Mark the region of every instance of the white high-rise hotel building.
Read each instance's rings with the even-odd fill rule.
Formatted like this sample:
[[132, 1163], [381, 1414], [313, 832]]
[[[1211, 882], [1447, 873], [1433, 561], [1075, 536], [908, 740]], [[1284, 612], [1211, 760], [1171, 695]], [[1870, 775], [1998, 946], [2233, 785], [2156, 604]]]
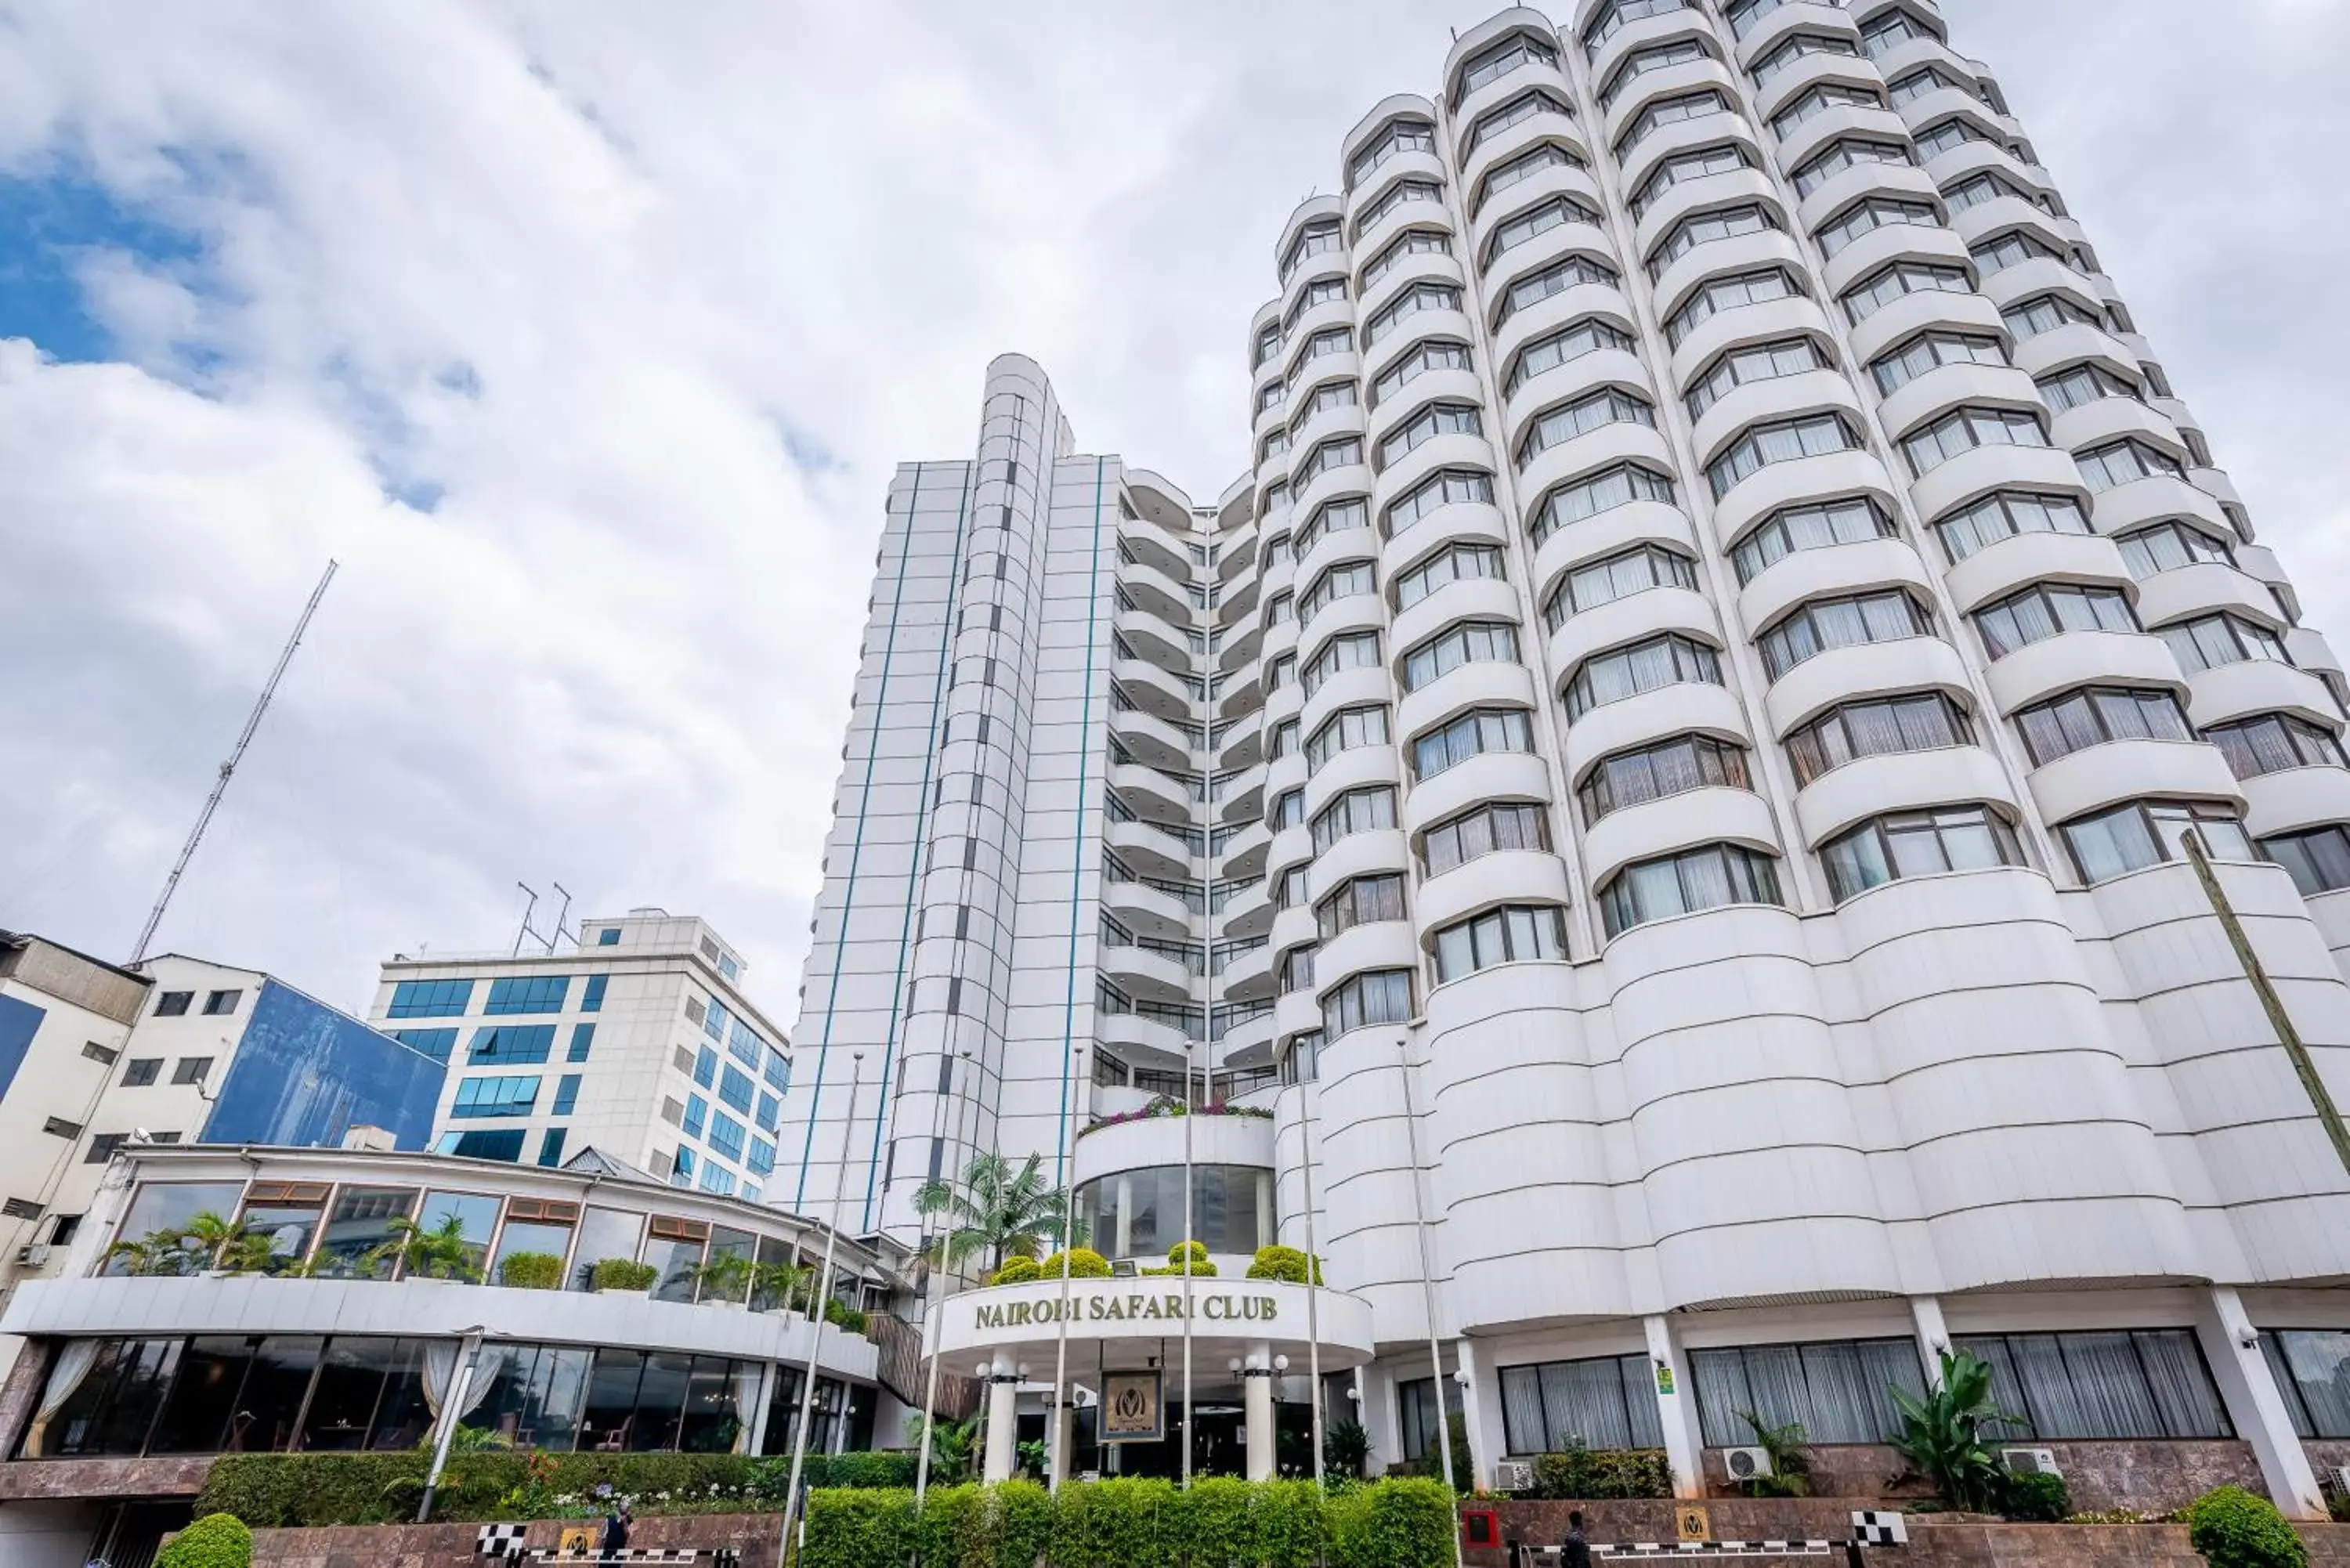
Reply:
[[1334, 1283], [1370, 1300], [1383, 1352], [1360, 1386], [1377, 1457], [1416, 1454], [1434, 1430], [1419, 1221], [1426, 1214], [1439, 1340], [1479, 1464], [1566, 1443], [1663, 1445], [1686, 1487], [1756, 1409], [1828, 1444], [1881, 1441], [1890, 1381], [1919, 1386], [1941, 1345], [1987, 1355], [2034, 1442], [2122, 1441], [2199, 1480], [2235, 1470], [2306, 1511], [2315, 1474], [2350, 1453], [2350, 1178], [2181, 842], [2197, 827], [2258, 961], [2336, 1101], [2350, 1099], [2350, 775], [2343, 751], [2345, 678], [1984, 67], [1953, 51], [1928, 0], [1586, 0], [1567, 24], [1511, 9], [1456, 40], [1435, 94], [1381, 100], [1338, 147], [1341, 194], [1309, 199], [1274, 240], [1278, 290], [1246, 329], [1255, 468], [1209, 507], [1117, 458], [1078, 455], [1042, 371], [1016, 357], [991, 367], [975, 457], [903, 468], [889, 503], [772, 1194], [820, 1216], [842, 1182], [848, 1225], [917, 1233], [914, 1188], [978, 1152], [1037, 1153], [1078, 1189], [1104, 1249], [1148, 1256], [1179, 1235], [1180, 1121], [1079, 1132], [1193, 1069], [1275, 1119], [1212, 1123], [1198, 1214], [1218, 1252], [1313, 1234]]

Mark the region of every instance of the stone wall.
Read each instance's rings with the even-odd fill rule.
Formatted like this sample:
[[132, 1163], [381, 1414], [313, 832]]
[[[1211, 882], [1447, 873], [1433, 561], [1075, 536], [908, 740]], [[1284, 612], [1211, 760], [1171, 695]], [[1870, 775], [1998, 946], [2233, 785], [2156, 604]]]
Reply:
[[[2022, 1446], [2051, 1449], [2069, 1487], [2075, 1511], [2093, 1511], [2128, 1508], [2154, 1515], [2181, 1508], [2214, 1487], [2233, 1484], [2264, 1496], [2267, 1489], [2250, 1443], [2238, 1440], [2034, 1441]], [[1894, 1481], [1908, 1467], [1889, 1445], [1822, 1445], [1808, 1449], [1814, 1492], [1823, 1495], [1904, 1499], [1931, 1497], [1934, 1488], [1922, 1480]], [[1710, 1496], [1736, 1496], [1724, 1466], [1721, 1450], [1709, 1449], [1702, 1457]]]
[[37, 1499], [76, 1499], [191, 1497], [199, 1492], [217, 1456], [195, 1455], [151, 1458], [103, 1458], [45, 1460], [21, 1460], [0, 1464], [0, 1502]]
[[[471, 1568], [480, 1525], [473, 1523], [423, 1524], [256, 1530], [252, 1568]], [[779, 1513], [639, 1517], [631, 1528], [630, 1548], [735, 1548], [742, 1552], [743, 1568], [775, 1568], [781, 1522]], [[600, 1521], [533, 1521], [525, 1538], [525, 1546], [556, 1546], [565, 1530], [585, 1527], [600, 1532]]]

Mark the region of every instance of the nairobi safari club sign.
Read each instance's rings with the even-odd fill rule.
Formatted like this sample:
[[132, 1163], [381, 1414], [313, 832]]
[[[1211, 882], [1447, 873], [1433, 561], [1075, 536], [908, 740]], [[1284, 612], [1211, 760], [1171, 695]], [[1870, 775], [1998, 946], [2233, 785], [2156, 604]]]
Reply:
[[[1271, 1324], [1277, 1316], [1278, 1302], [1271, 1295], [1219, 1293], [1193, 1294], [1187, 1315], [1185, 1297], [1179, 1292], [1097, 1291], [1072, 1293], [1066, 1303], [1068, 1323], [1130, 1323], [1153, 1320], [1180, 1324], [1188, 1316], [1196, 1324]], [[1035, 1301], [980, 1302], [975, 1303], [975, 1330], [995, 1330], [1058, 1324], [1064, 1303], [1055, 1296]]]

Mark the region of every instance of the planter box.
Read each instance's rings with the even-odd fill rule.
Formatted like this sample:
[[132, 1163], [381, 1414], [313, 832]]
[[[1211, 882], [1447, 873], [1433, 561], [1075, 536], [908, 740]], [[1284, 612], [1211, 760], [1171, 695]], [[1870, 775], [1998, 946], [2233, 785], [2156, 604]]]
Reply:
[[[253, 1568], [407, 1568], [473, 1563], [479, 1525], [473, 1522], [255, 1530]], [[775, 1568], [782, 1520], [779, 1514], [639, 1516], [630, 1531], [630, 1549], [694, 1549], [705, 1553], [722, 1547], [740, 1551], [743, 1568]], [[566, 1530], [588, 1529], [600, 1536], [600, 1520], [528, 1522], [524, 1539], [525, 1546], [555, 1548]]]

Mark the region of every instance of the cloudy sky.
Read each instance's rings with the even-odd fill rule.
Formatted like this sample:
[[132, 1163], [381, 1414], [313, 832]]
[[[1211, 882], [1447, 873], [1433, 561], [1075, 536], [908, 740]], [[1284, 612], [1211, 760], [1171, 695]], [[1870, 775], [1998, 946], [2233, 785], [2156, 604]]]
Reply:
[[[1246, 316], [1272, 288], [1271, 239], [1295, 201], [1334, 182], [1336, 139], [1382, 94], [1432, 89], [1449, 35], [1491, 7], [1365, 0], [1324, 4], [446, 4], [0, 1], [0, 923], [124, 957], [219, 761], [325, 560], [344, 569], [166, 924], [161, 945], [274, 971], [334, 1002], [359, 1006], [389, 951], [499, 947], [511, 940], [525, 883], [572, 888], [583, 914], [650, 902], [712, 917], [754, 961], [754, 992], [789, 1021], [885, 483], [895, 461], [968, 452], [984, 361], [1016, 348], [1049, 367], [1087, 449], [1120, 452], [1211, 496], [1244, 459]], [[2350, 638], [2350, 443], [2335, 374], [2350, 360], [2350, 212], [2342, 201], [2350, 8], [2333, 0], [1944, 0], [1959, 47], [1989, 61], [2322, 627]]]

